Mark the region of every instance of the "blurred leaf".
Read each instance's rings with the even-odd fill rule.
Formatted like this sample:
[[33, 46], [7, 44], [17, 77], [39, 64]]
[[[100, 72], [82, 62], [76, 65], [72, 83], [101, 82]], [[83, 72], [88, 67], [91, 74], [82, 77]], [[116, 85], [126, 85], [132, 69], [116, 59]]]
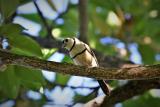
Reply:
[[155, 53], [153, 49], [148, 45], [139, 44], [139, 49], [138, 47], [140, 54], [141, 52], [142, 59], [145, 65], [146, 64], [153, 64], [155, 60]]
[[97, 31], [98, 31], [103, 35], [108, 35], [108, 28], [107, 23], [104, 22], [106, 21], [97, 16], [98, 15], [94, 12], [92, 12], [93, 25], [94, 23], [96, 25], [94, 25], [97, 29]]
[[51, 55], [52, 55], [58, 50], [54, 48], [50, 49], [42, 49], [43, 57], [43, 59], [49, 59], [47, 58], [51, 57]]
[[16, 10], [16, 9], [19, 4], [19, 0], [0, 0], [0, 12], [2, 13], [2, 17], [3, 15], [5, 19], [9, 18]]
[[17, 75], [16, 77], [14, 66], [10, 65], [11, 66], [8, 66], [6, 70], [2, 72], [1, 70], [0, 75], [0, 90], [1, 94], [0, 96], [3, 97], [12, 98], [16, 98], [16, 97], [18, 94], [19, 89], [20, 85], [20, 81], [18, 77], [17, 79]]
[[20, 85], [24, 86], [24, 87], [29, 89], [33, 89], [37, 90], [38, 89], [44, 85], [45, 85], [45, 81], [42, 75], [42, 74], [43, 73], [38, 70], [33, 70], [25, 67], [19, 66], [9, 65], [6, 70], [2, 72], [1, 70], [0, 75], [0, 91], [1, 93], [0, 98], [16, 98], [18, 94], [20, 86]]
[[145, 95], [138, 97], [140, 98], [132, 99], [128, 100], [123, 103], [123, 107], [159, 107], [160, 105], [160, 98], [155, 98], [148, 94], [143, 94]]
[[113, 81], [109, 81], [109, 85], [113, 88], [114, 86], [114, 88], [118, 86], [119, 81], [111, 80]]
[[21, 5], [26, 4], [32, 1], [33, 0], [19, 0]]
[[20, 66], [15, 66], [15, 72], [17, 76], [20, 80], [22, 85], [27, 88], [32, 89], [36, 89], [36, 90], [45, 85], [45, 81], [41, 71], [40, 70], [36, 70]]
[[42, 54], [40, 46], [32, 39], [28, 37], [21, 34], [21, 33], [23, 29], [24, 28], [17, 24], [6, 24], [8, 25], [4, 25], [0, 27], [0, 34], [7, 37], [9, 41], [11, 47], [13, 47], [12, 50], [12, 51], [17, 53], [26, 55], [31, 56], [42, 57]]
[[115, 56], [117, 52], [116, 48], [115, 48], [114, 44], [110, 44], [104, 45], [99, 42], [100, 43], [96, 42], [96, 49], [101, 52], [102, 52], [107, 55]]
[[64, 24], [55, 26], [55, 28], [60, 28], [61, 30], [61, 37], [72, 37], [76, 35], [77, 35], [78, 29], [78, 14], [76, 10], [75, 9], [71, 9], [66, 13], [68, 14], [63, 15], [63, 17], [65, 20], [64, 19]]
[[45, 28], [41, 28], [40, 32], [39, 33], [40, 37], [44, 38], [45, 37], [47, 36], [47, 30]]
[[[9, 44], [10, 42], [11, 46], [16, 47], [11, 50], [14, 52], [19, 52], [25, 54], [23, 55], [34, 56], [41, 58], [42, 57], [42, 53], [39, 45], [32, 39], [26, 36], [22, 35], [10, 35], [9, 37], [8, 35], [9, 40]], [[15, 36], [17, 37], [14, 37]]]
[[159, 34], [160, 33], [159, 28], [160, 24], [160, 20], [157, 19], [155, 20], [156, 19], [152, 20], [147, 18], [144, 18], [137, 20], [134, 26], [133, 31], [134, 35], [137, 36], [147, 36], [145, 35], [150, 36], [155, 36]]
[[66, 85], [70, 78], [70, 75], [65, 75], [57, 73], [56, 74], [55, 83], [63, 85]]
[[85, 103], [95, 98], [96, 94], [95, 92], [91, 93], [89, 95], [85, 96], [75, 93], [77, 94], [74, 96], [74, 102]]
[[72, 58], [71, 60], [70, 56], [65, 55], [65, 56], [62, 61], [62, 62], [73, 63]]
[[104, 8], [105, 9], [114, 9], [115, 5], [113, 2], [113, 0], [108, 0], [106, 3], [106, 0], [100, 0], [102, 1], [96, 0], [92, 0], [92, 2], [93, 2], [95, 6]]
[[17, 34], [21, 34], [19, 33], [23, 32], [21, 31], [25, 29], [20, 25], [18, 24], [8, 23], [10, 24], [5, 24], [1, 26], [0, 27], [0, 34], [3, 35]]
[[36, 13], [33, 13], [29, 14], [17, 14], [20, 16], [24, 18], [34, 22], [39, 23], [41, 24], [42, 22], [40, 16]]

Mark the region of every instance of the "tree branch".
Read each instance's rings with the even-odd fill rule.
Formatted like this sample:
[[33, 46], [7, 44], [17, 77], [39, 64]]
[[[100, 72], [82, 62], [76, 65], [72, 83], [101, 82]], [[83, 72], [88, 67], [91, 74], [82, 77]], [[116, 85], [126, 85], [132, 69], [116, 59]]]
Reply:
[[55, 62], [51, 61], [47, 61], [36, 58], [13, 54], [4, 50], [0, 49], [0, 53], [1, 61], [2, 62], [5, 64], [14, 64], [23, 66], [30, 67], [37, 69], [40, 69], [52, 71], [59, 73], [74, 75], [79, 76], [84, 76], [92, 78], [108, 80], [122, 79], [129, 80], [139, 80], [146, 79], [159, 78], [160, 76], [160, 64], [154, 65], [139, 66], [135, 67], [125, 68], [110, 68], [96, 67], [90, 68], [83, 66], [77, 66], [72, 64]]
[[119, 87], [112, 91], [110, 96], [109, 97], [107, 96], [105, 97], [103, 102], [101, 106], [102, 107], [111, 107], [115, 104], [121, 102], [122, 102], [130, 98], [131, 98], [136, 95], [142, 94], [148, 90], [154, 88], [160, 88], [160, 83], [159, 79], [152, 79], [154, 80], [150, 80], [132, 81], [128, 82], [127, 84], [121, 87]]
[[79, 39], [88, 44], [87, 34], [88, 28], [88, 19], [87, 8], [87, 4], [88, 0], [79, 0], [78, 8], [79, 14], [79, 26], [80, 24], [79, 29], [79, 34], [80, 32], [79, 36]]

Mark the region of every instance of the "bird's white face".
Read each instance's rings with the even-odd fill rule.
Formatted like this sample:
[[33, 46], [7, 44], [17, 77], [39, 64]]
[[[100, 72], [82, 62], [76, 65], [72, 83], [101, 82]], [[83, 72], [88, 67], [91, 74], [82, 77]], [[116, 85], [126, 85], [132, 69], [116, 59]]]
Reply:
[[64, 39], [62, 43], [62, 47], [67, 49], [68, 50], [71, 48], [74, 42], [73, 38], [67, 38], [65, 39]]

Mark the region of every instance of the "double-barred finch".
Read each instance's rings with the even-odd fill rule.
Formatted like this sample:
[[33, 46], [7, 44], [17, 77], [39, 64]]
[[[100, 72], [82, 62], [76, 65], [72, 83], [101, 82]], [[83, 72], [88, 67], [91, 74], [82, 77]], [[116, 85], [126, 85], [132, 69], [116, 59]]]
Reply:
[[[63, 42], [62, 47], [67, 49], [69, 52], [71, 58], [76, 65], [86, 66], [91, 67], [97, 67], [99, 66], [95, 55], [88, 45], [76, 38], [67, 38], [63, 40]], [[104, 80], [97, 80], [104, 93], [109, 96], [110, 92], [110, 89], [108, 85]]]

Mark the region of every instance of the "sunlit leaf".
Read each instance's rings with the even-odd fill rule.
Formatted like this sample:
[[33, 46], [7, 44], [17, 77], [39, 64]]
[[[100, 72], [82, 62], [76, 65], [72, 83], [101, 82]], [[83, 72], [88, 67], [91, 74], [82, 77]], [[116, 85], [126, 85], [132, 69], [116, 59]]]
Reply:
[[66, 55], [62, 61], [62, 62], [73, 63], [73, 60], [72, 62], [71, 57]]
[[48, 58], [52, 56], [50, 55], [52, 55], [58, 50], [54, 48], [52, 49], [44, 49], [46, 48], [42, 49], [43, 57], [43, 59], [48, 59]]
[[56, 72], [56, 77], [55, 82], [62, 85], [68, 84], [66, 83], [69, 81], [70, 77], [70, 75], [65, 75], [57, 73]]

